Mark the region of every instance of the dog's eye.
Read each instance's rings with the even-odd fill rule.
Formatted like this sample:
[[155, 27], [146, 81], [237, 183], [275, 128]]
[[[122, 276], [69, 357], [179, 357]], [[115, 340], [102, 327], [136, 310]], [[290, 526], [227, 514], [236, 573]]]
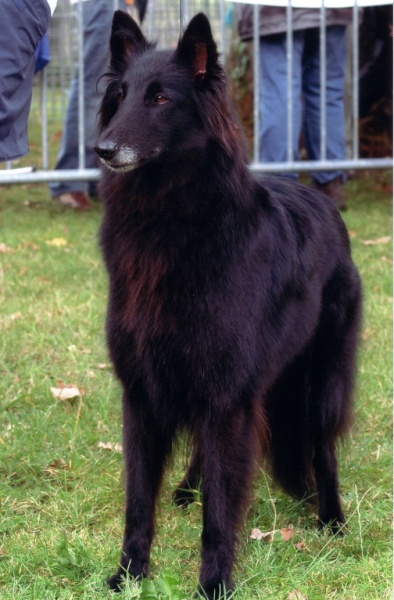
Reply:
[[117, 99], [119, 103], [121, 103], [125, 100], [127, 93], [127, 87], [124, 82], [123, 84], [119, 85], [117, 92]]
[[167, 102], [167, 98], [164, 95], [160, 94], [156, 94], [154, 98], [154, 99], [155, 104], [163, 104]]

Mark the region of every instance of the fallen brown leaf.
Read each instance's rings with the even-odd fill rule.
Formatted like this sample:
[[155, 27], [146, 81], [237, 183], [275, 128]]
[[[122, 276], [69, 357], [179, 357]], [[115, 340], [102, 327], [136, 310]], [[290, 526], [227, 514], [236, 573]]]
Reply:
[[122, 445], [118, 443], [113, 444], [110, 442], [99, 442], [98, 444], [98, 448], [106, 449], [112, 451], [113, 451], [121, 453], [122, 451]]
[[393, 260], [385, 256], [383, 256], [382, 255], [381, 260], [384, 262], [390, 264], [388, 265], [392, 265]]
[[307, 596], [296, 590], [292, 590], [294, 591], [288, 593], [286, 600], [308, 600], [307, 597]]
[[270, 542], [274, 541], [273, 540], [275, 531], [267, 532], [263, 532], [259, 529], [258, 528], [254, 528], [251, 533], [250, 538], [256, 540], [262, 540]]
[[11, 321], [15, 321], [15, 320], [20, 318], [22, 317], [22, 313], [18, 311], [19, 312], [14, 313], [13, 312], [10, 316]]
[[361, 243], [365, 246], [378, 245], [385, 244], [391, 241], [391, 237], [389, 236], [385, 236], [372, 240], [363, 240]]
[[46, 241], [46, 244], [55, 247], [62, 247], [67, 246], [68, 243], [66, 239], [61, 237], [57, 237], [59, 238], [55, 238]]
[[64, 401], [71, 400], [82, 396], [83, 390], [72, 384], [70, 385], [58, 383], [56, 387], [51, 387], [50, 389], [54, 398]]
[[305, 542], [298, 542], [300, 543], [295, 543], [294, 546], [297, 550], [304, 551], [302, 550], [307, 550], [307, 546]]
[[23, 248], [27, 248], [33, 250], [33, 251], [37, 251], [41, 248], [38, 245], [32, 242], [23, 242], [22, 245]]
[[0, 254], [13, 253], [16, 251], [12, 248], [8, 246], [4, 243], [0, 243]]
[[284, 528], [280, 529], [280, 533], [282, 537], [282, 539], [286, 542], [293, 538], [294, 536], [294, 528], [292, 527], [288, 527], [290, 528]]
[[276, 539], [281, 539], [286, 542], [294, 537], [294, 529], [292, 526], [288, 528], [284, 528], [267, 532], [262, 532], [260, 529], [256, 528], [253, 529], [250, 535], [250, 539], [261, 540], [265, 541], [271, 544], [274, 540], [277, 533], [281, 537]]
[[59, 470], [69, 470], [69, 465], [62, 459], [55, 459], [42, 471], [54, 476]]

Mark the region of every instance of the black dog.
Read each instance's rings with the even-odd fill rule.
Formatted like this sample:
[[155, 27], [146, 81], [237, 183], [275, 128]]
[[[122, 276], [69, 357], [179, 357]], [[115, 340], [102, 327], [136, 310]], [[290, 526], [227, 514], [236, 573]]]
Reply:
[[288, 492], [300, 498], [313, 493], [317, 499], [319, 526], [329, 524], [338, 530], [345, 520], [339, 500], [335, 440], [347, 432], [351, 419], [351, 399], [360, 314], [360, 280], [351, 259], [347, 234], [337, 210], [326, 197], [305, 187], [276, 178], [266, 178], [260, 185], [248, 172], [243, 139], [228, 100], [226, 82], [207, 18], [201, 13], [191, 20], [175, 51], [157, 51], [127, 14], [119, 11], [114, 16], [111, 40], [111, 73], [100, 113], [101, 130], [95, 149], [104, 164], [101, 192], [106, 206], [100, 239], [109, 276], [107, 339], [115, 370], [123, 385], [123, 413], [126, 484], [126, 521], [120, 568], [108, 583], [112, 589], [119, 589], [123, 575], [147, 576], [154, 525], [154, 509], [163, 470], [178, 431], [187, 431], [194, 448], [189, 470], [173, 497], [182, 506], [193, 500], [192, 490], [201, 482], [203, 501], [202, 559], [199, 588], [211, 599], [230, 587], [237, 532], [247, 506], [255, 461], [262, 452], [272, 468], [273, 476]]

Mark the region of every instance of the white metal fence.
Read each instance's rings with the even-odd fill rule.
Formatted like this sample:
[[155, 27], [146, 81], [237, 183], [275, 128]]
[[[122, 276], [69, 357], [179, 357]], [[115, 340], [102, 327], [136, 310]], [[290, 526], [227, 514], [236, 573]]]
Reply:
[[[325, 0], [266, 0], [264, 4], [286, 7], [288, 48], [287, 57], [288, 81], [292, 76], [292, 11], [294, 7], [316, 7], [320, 12], [320, 43], [321, 63], [320, 124], [321, 158], [317, 160], [293, 161], [292, 132], [293, 99], [290, 84], [288, 88], [287, 105], [288, 124], [288, 155], [285, 163], [259, 163], [259, 123], [260, 119], [259, 102], [259, 6], [263, 0], [247, 0], [254, 5], [253, 73], [254, 81], [254, 107], [253, 111], [254, 129], [253, 157], [251, 169], [258, 172], [270, 172], [378, 168], [392, 168], [393, 160], [391, 156], [380, 158], [360, 158], [358, 122], [359, 99], [358, 88], [359, 64], [359, 37], [360, 7], [373, 4], [375, 0], [351, 0], [347, 1]], [[41, 142], [39, 167], [20, 167], [18, 163], [7, 163], [0, 166], [0, 184], [60, 181], [74, 181], [96, 180], [100, 177], [98, 170], [84, 168], [84, 110], [79, 110], [79, 168], [74, 170], [54, 170], [55, 156], [50, 155], [48, 142], [50, 129], [60, 131], [67, 106], [67, 95], [74, 68], [79, 65], [80, 83], [83, 76], [83, 32], [78, 29], [77, 22], [69, 0], [58, 0], [58, 6], [53, 16], [49, 34], [51, 57], [50, 63], [36, 78], [33, 101], [41, 134]], [[326, 8], [334, 5], [353, 6], [353, 17], [351, 29], [352, 49], [352, 70], [351, 79], [352, 101], [351, 114], [352, 132], [351, 155], [344, 160], [329, 160], [326, 156], [326, 98], [325, 89], [326, 75], [324, 58], [325, 54]], [[158, 39], [159, 47], [175, 46], [181, 30], [193, 14], [202, 10], [210, 18], [215, 37], [223, 54], [227, 51], [235, 29], [225, 25], [232, 4], [227, 0], [148, 0], [143, 28], [148, 38]], [[118, 8], [118, 0], [113, 0], [114, 9]], [[79, 104], [83, 105], [82, 91]], [[376, 4], [389, 4], [383, 0]], [[83, 84], [78, 88], [83, 91]]]

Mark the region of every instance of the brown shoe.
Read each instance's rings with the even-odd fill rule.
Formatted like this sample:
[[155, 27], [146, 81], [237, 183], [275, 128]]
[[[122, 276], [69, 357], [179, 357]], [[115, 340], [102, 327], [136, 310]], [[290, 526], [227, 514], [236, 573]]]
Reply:
[[342, 180], [341, 176], [337, 176], [336, 178], [324, 184], [320, 184], [316, 182], [313, 182], [313, 187], [323, 192], [326, 196], [330, 197], [338, 209], [343, 211], [347, 209], [345, 197], [343, 191]]
[[55, 202], [65, 207], [70, 208], [77, 211], [86, 211], [90, 209], [90, 202], [87, 196], [83, 192], [77, 191], [75, 192], [69, 192], [58, 195], [54, 197]]

